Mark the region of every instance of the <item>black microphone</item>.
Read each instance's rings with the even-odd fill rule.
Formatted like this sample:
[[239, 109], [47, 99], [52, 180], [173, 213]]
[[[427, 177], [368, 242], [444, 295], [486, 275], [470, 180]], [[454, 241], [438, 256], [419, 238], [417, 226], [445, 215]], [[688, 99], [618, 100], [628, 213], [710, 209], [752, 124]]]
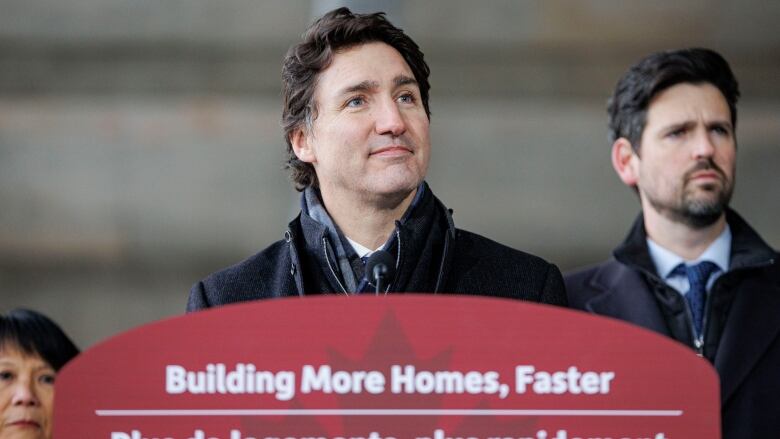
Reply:
[[370, 285], [375, 286], [375, 290], [377, 295], [384, 290], [394, 275], [395, 265], [395, 260], [389, 252], [382, 250], [378, 250], [370, 255], [366, 263], [366, 271], [368, 280]]

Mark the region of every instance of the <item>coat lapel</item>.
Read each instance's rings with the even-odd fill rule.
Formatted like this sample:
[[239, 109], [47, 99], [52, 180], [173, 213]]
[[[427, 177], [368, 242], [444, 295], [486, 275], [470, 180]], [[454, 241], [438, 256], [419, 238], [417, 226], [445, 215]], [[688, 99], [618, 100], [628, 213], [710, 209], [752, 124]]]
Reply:
[[731, 397], [772, 343], [780, 334], [780, 285], [771, 282], [772, 278], [750, 276], [741, 283], [734, 300], [721, 340], [715, 360], [715, 366], [721, 376], [722, 400], [724, 404]]
[[671, 336], [655, 299], [639, 272], [614, 260], [611, 260], [599, 267], [590, 281], [590, 287], [602, 293], [597, 294], [585, 304], [586, 310], [599, 314], [625, 320], [664, 335]]
[[730, 272], [724, 278], [730, 275], [734, 278], [723, 280], [733, 282], [729, 287], [736, 289], [733, 303], [722, 334], [714, 363], [721, 377], [722, 403], [726, 402], [746, 378], [754, 366], [766, 352], [773, 340], [780, 336], [780, 272], [777, 266], [777, 255], [745, 221], [736, 212], [729, 210], [726, 215], [733, 234]]

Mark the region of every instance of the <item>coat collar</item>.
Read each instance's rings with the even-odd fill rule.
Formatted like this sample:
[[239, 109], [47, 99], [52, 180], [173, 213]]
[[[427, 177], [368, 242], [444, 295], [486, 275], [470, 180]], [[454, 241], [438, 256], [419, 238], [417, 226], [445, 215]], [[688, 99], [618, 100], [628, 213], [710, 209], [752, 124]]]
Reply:
[[613, 251], [613, 255], [616, 260], [621, 263], [627, 265], [651, 275], [656, 276], [655, 266], [650, 255], [647, 245], [647, 236], [641, 211], [635, 220], [628, 234], [622, 244]]
[[[773, 263], [776, 256], [775, 252], [746, 222], [741, 216], [731, 209], [726, 209], [726, 220], [732, 232], [731, 259], [730, 271], [734, 270], [758, 267]], [[616, 260], [657, 277], [654, 264], [649, 254], [646, 241], [647, 237], [642, 213], [636, 219], [623, 243], [614, 250], [613, 254]]]
[[775, 251], [751, 228], [743, 218], [734, 211], [729, 209], [726, 214], [727, 221], [732, 231], [731, 264], [730, 271], [736, 270], [753, 268], [775, 264], [777, 255]]
[[[400, 240], [401, 245], [393, 245], [392, 252], [398, 259], [398, 267], [395, 279], [391, 285], [400, 285], [403, 291], [410, 287], [415, 291], [430, 291], [437, 292], [446, 282], [455, 244], [456, 230], [452, 217], [452, 213], [432, 192], [427, 183], [423, 182], [421, 195], [400, 222], [396, 221], [396, 233], [393, 242]], [[303, 253], [308, 254], [320, 268], [309, 267], [321, 272], [319, 278], [327, 280], [334, 292], [341, 289], [339, 275], [328, 269], [328, 259], [332, 266], [335, 255], [331, 246], [327, 227], [312, 218], [304, 210], [289, 225], [284, 238], [290, 243], [291, 259], [293, 263], [291, 270], [299, 295], [304, 295], [304, 291], [312, 291], [312, 285], [305, 285], [302, 270], [295, 268]], [[430, 259], [430, 251], [436, 253], [430, 261], [438, 265], [429, 267], [431, 280], [420, 283], [425, 274], [419, 264], [420, 256], [424, 254]]]

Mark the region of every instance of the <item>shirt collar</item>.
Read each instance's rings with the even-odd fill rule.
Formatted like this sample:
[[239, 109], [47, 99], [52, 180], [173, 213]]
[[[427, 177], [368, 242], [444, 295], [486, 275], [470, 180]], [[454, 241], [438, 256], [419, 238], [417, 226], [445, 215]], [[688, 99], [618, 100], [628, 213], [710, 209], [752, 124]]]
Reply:
[[681, 263], [689, 265], [694, 265], [705, 260], [715, 263], [722, 272], [728, 271], [732, 237], [730, 228], [727, 223], [724, 230], [696, 260], [691, 261], [687, 261], [678, 255], [654, 242], [651, 238], [647, 237], [647, 245], [650, 257], [655, 265], [656, 271], [662, 279], [666, 279], [675, 268]]
[[374, 250], [372, 250], [345, 236], [345, 237], [349, 243], [353, 248], [358, 256], [362, 258], [369, 256], [375, 252], [381, 249], [384, 245]]

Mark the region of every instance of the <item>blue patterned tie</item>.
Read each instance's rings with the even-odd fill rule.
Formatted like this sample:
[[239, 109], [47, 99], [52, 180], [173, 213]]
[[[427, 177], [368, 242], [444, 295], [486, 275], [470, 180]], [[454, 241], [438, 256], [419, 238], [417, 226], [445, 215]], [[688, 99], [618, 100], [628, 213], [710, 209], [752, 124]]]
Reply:
[[704, 261], [692, 266], [681, 264], [673, 270], [681, 275], [683, 271], [688, 277], [690, 287], [685, 297], [689, 305], [697, 338], [702, 337], [702, 331], [706, 297], [706, 289], [707, 283], [710, 277], [719, 267], [711, 261]]

